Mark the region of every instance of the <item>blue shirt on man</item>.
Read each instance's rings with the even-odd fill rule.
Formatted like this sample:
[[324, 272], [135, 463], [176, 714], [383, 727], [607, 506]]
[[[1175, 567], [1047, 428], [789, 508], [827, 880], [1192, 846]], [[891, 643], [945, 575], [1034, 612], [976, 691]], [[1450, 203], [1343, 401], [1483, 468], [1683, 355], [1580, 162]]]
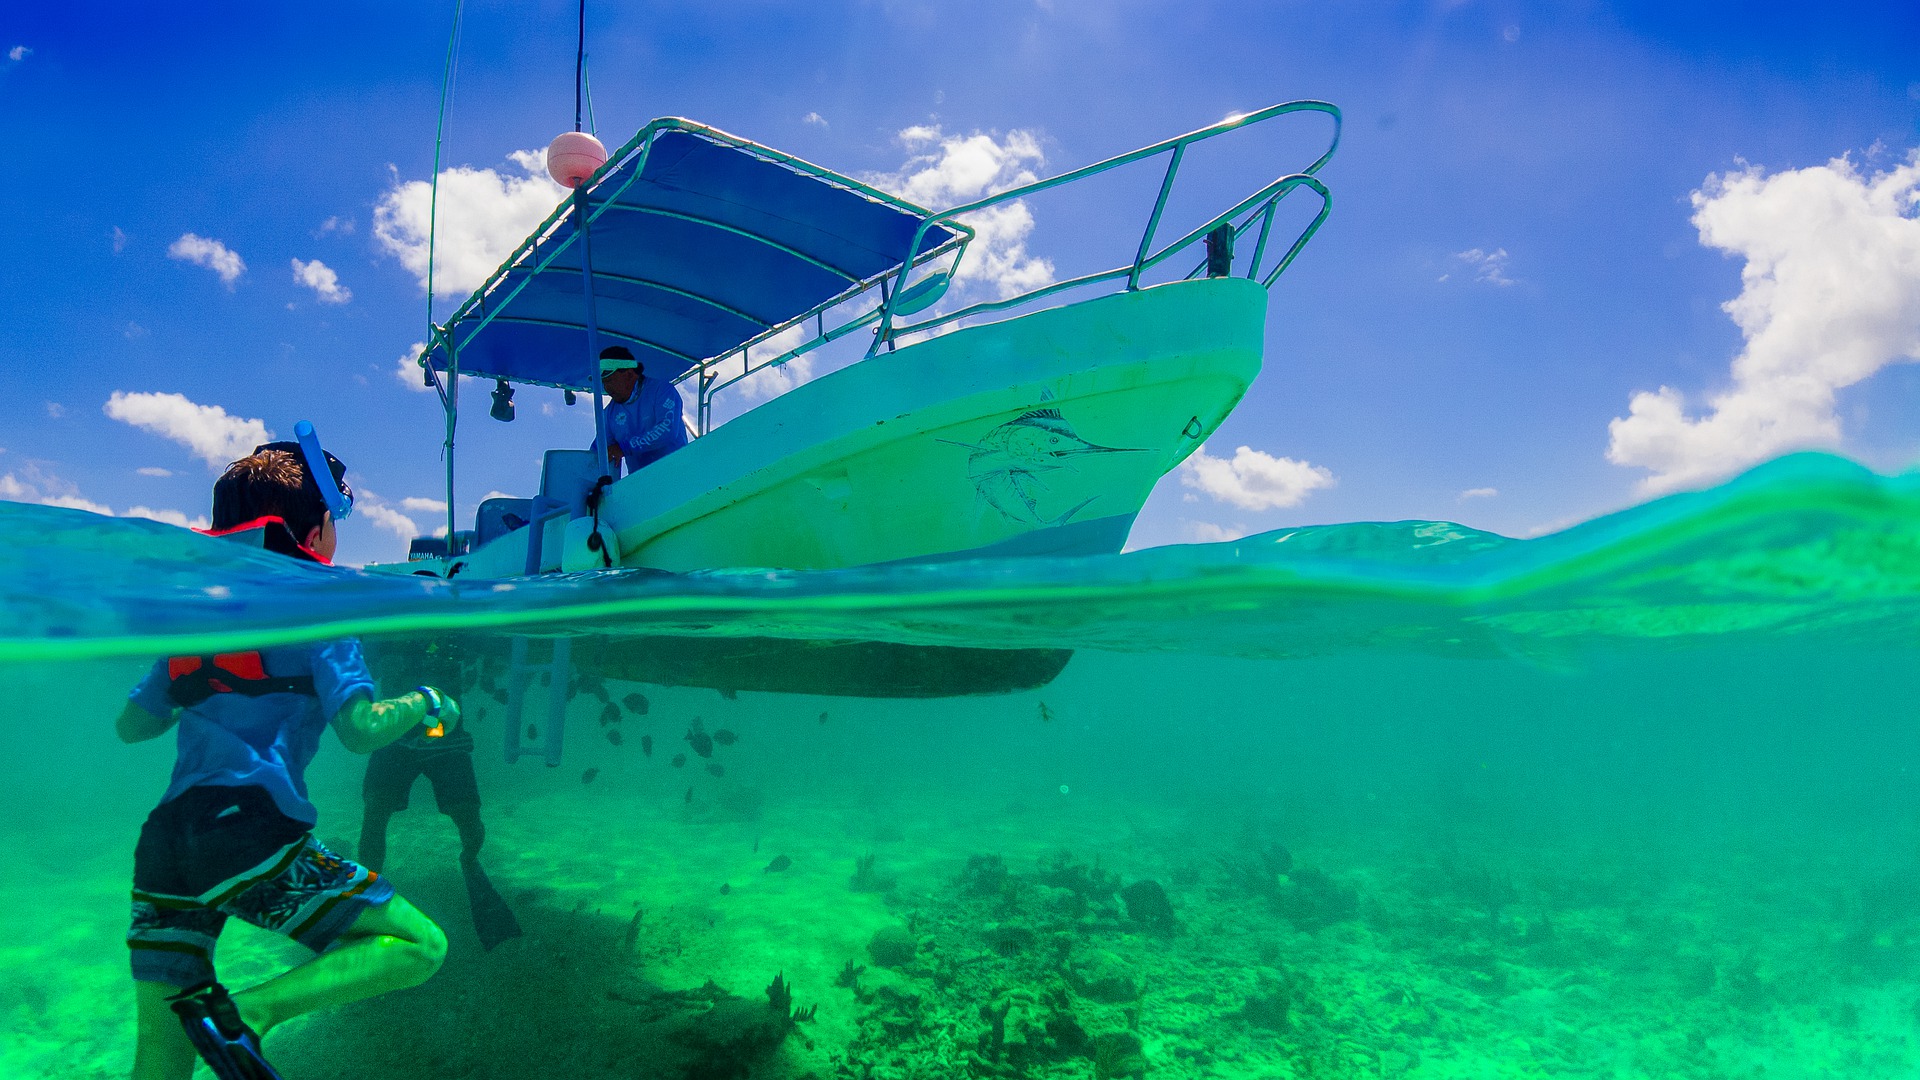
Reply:
[[[283, 815], [311, 825], [317, 821], [317, 810], [308, 798], [303, 772], [316, 753], [327, 723], [356, 695], [374, 696], [374, 684], [357, 639], [340, 640], [259, 650], [263, 667], [268, 677], [312, 677], [316, 694], [274, 693], [253, 697], [237, 693], [214, 693], [203, 702], [181, 710], [177, 732], [177, 760], [162, 804], [196, 786], [259, 786], [266, 789]], [[166, 718], [175, 706], [168, 693], [171, 682], [167, 659], [160, 659], [128, 698], [154, 717]]]
[[629, 475], [687, 443], [687, 435], [681, 414], [682, 404], [678, 393], [666, 379], [643, 378], [625, 403], [607, 401], [604, 407], [606, 426], [610, 442], [621, 451]]

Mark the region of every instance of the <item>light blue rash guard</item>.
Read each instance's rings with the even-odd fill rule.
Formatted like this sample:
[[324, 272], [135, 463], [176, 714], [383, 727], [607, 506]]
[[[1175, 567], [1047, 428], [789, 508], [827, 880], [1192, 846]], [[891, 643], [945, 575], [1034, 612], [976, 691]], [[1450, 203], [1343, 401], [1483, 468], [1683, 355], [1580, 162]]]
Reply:
[[[342, 640], [260, 650], [263, 668], [269, 677], [313, 677], [316, 696], [283, 692], [252, 697], [237, 693], [216, 693], [200, 704], [181, 710], [177, 732], [177, 760], [162, 804], [197, 786], [261, 786], [270, 794], [281, 813], [310, 825], [317, 821], [317, 810], [308, 798], [303, 772], [317, 751], [327, 724], [355, 696], [373, 697], [375, 687], [357, 639]], [[167, 659], [160, 659], [128, 699], [154, 716], [165, 720], [176, 706], [168, 696], [170, 681]]]
[[643, 378], [625, 404], [608, 401], [604, 407], [607, 430], [610, 442], [619, 449], [625, 461], [626, 471], [630, 474], [686, 444], [687, 436], [682, 417], [682, 402], [672, 384], [664, 379]]

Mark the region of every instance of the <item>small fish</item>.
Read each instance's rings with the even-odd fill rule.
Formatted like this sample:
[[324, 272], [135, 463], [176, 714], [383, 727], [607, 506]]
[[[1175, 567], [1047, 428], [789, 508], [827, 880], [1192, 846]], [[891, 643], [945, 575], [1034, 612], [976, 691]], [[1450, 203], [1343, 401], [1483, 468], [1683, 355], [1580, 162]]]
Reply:
[[818, 717], [818, 724], [824, 725], [828, 722], [829, 714], [827, 711], [822, 711]]
[[583, 784], [589, 784], [596, 778], [599, 773], [598, 768], [588, 768], [583, 773], [580, 780]]
[[651, 734], [642, 735], [641, 745], [644, 756], [650, 757], [653, 749], [653, 742]]
[[505, 705], [508, 703], [509, 697], [507, 690], [496, 688], [488, 691], [489, 696], [498, 704]]
[[728, 746], [734, 745], [738, 740], [738, 736], [734, 733], [727, 729], [720, 729], [713, 733], [713, 741], [719, 745]]
[[1038, 705], [1039, 718], [1043, 723], [1053, 721], [1053, 715], [1046, 704], [1041, 701]]
[[718, 691], [723, 700], [737, 700], [739, 694], [736, 690], [729, 688], [722, 688]]
[[730, 884], [723, 883], [720, 887], [720, 892], [723, 896], [729, 894], [731, 890]]
[[784, 854], [776, 857], [764, 868], [763, 873], [778, 873], [786, 871], [792, 864], [792, 860]]
[[538, 739], [538, 730], [537, 725], [529, 724], [527, 730], [527, 739]]
[[609, 703], [603, 709], [600, 716], [600, 723], [603, 727], [620, 723], [624, 717], [618, 706]]
[[650, 708], [650, 702], [644, 695], [634, 692], [623, 696], [622, 703], [626, 709], [636, 715], [647, 715]]
[[704, 732], [704, 726], [702, 718], [698, 716], [693, 716], [690, 722], [690, 730], [694, 732]]
[[683, 800], [686, 803], [691, 803], [693, 798], [694, 790], [691, 786], [686, 790]]
[[711, 758], [713, 751], [713, 737], [696, 729], [688, 732], [684, 737], [697, 755], [703, 758]]
[[631, 921], [623, 934], [622, 941], [622, 946], [627, 949], [631, 949], [636, 945], [643, 912], [636, 909]]
[[622, 745], [623, 739], [620, 731], [616, 728], [606, 730], [606, 737], [609, 742], [616, 746]]
[[753, 852], [757, 853], [760, 847], [760, 837], [756, 836], [753, 845]]
[[673, 767], [678, 768], [683, 767], [686, 762], [686, 755], [683, 753], [679, 753], [674, 756], [671, 763]]
[[725, 770], [724, 766], [717, 762], [710, 762], [706, 767], [707, 772], [717, 778], [725, 776]]
[[477, 722], [484, 720], [487, 715], [487, 710], [482, 707], [475, 707], [473, 719]]

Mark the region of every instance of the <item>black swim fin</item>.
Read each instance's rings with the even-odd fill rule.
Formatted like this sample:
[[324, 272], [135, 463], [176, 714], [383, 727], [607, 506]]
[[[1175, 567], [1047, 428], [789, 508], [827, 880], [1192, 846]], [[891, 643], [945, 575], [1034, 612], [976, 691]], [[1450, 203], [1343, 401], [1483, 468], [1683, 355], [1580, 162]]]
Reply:
[[489, 951], [506, 940], [521, 936], [523, 932], [516, 918], [504, 899], [493, 886], [476, 858], [463, 856], [460, 861], [476, 931], [484, 950]]
[[170, 999], [172, 1009], [180, 1019], [199, 1056], [210, 1066], [217, 1080], [284, 1080], [265, 1059], [258, 1034], [245, 1024], [226, 989], [216, 981], [189, 988]]

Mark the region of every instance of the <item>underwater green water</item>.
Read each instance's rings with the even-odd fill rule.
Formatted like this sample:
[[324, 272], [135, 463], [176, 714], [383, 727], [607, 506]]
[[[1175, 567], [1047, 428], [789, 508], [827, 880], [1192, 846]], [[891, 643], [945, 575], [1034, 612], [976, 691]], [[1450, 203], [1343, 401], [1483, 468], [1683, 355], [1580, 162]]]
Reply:
[[[1920, 476], [1879, 477], [1833, 457], [1786, 458], [1726, 485], [1523, 542], [1438, 523], [1333, 526], [1102, 559], [913, 567], [828, 574], [743, 573], [493, 585], [322, 573], [164, 527], [0, 503], [0, 659], [13, 690], [0, 807], [0, 1076], [124, 1076], [132, 1058], [131, 994], [122, 940], [133, 836], [166, 783], [171, 740], [121, 745], [111, 718], [154, 655], [359, 633], [395, 691], [426, 665], [462, 657], [489, 835], [482, 858], [526, 935], [482, 952], [456, 865], [458, 840], [422, 782], [392, 826], [387, 875], [451, 937], [447, 966], [423, 987], [289, 1023], [267, 1045], [289, 1077], [474, 1077], [1911, 1077], [1920, 1063]], [[575, 670], [562, 765], [504, 760], [501, 666], [516, 632], [542, 657], [558, 634], [596, 671], [638, 650], [659, 658], [644, 683]], [[758, 690], [850, 659], [909, 675], [1034, 687], [955, 697], [829, 697]], [[324, 842], [355, 850], [365, 763], [329, 738], [309, 773]], [[223, 979], [245, 986], [301, 958], [297, 947], [233, 926], [218, 958]], [[764, 990], [779, 973], [811, 1018], [773, 1023]], [[738, 735], [706, 759], [687, 751], [694, 721]], [[793, 642], [880, 641], [905, 652], [782, 651]]]

